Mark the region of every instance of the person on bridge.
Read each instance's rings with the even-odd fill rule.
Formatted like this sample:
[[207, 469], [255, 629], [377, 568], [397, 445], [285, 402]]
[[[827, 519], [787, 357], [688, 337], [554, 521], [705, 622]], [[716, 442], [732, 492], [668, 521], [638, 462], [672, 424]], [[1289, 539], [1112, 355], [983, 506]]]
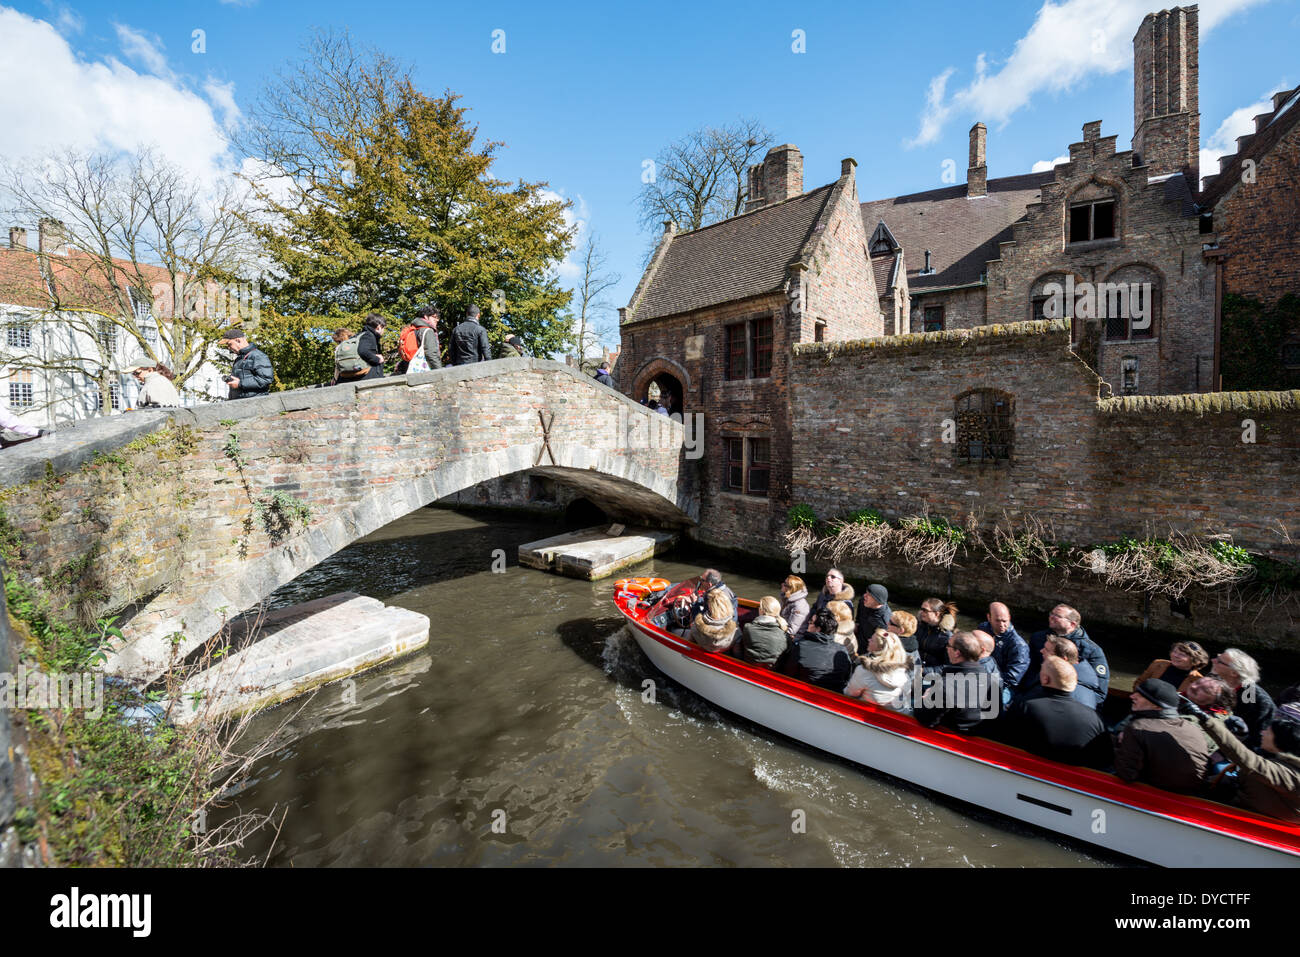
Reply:
[[[437, 327], [440, 317], [439, 309], [435, 303], [419, 307], [414, 321], [408, 325], [403, 327], [399, 335], [399, 346], [401, 357], [395, 369], [395, 374], [402, 375], [409, 371], [413, 361], [417, 367], [415, 371], [429, 371], [442, 368], [440, 349]], [[421, 364], [415, 360], [415, 354], [423, 350], [424, 361], [427, 365], [427, 369], [419, 368]]]
[[137, 365], [129, 371], [140, 387], [136, 402], [138, 408], [163, 407], [177, 407], [181, 405], [180, 397], [172, 381], [174, 377], [171, 371], [164, 363]]
[[235, 326], [222, 333], [220, 344], [234, 352], [235, 358], [230, 376], [226, 377], [225, 382], [229, 389], [228, 399], [239, 399], [267, 394], [275, 378], [271, 361], [265, 353], [250, 343], [242, 328]]
[[597, 371], [593, 376], [596, 381], [601, 384], [612, 388], [614, 385], [613, 380], [608, 367], [608, 362], [602, 362]]
[[480, 311], [478, 305], [470, 305], [467, 310], [465, 320], [455, 327], [451, 335], [450, 358], [452, 366], [490, 360], [491, 354], [486, 329], [478, 321]]
[[361, 379], [374, 379], [384, 377], [383, 356], [380, 345], [382, 335], [386, 327], [386, 322], [382, 315], [372, 312], [367, 316], [357, 349], [360, 356], [371, 368]]

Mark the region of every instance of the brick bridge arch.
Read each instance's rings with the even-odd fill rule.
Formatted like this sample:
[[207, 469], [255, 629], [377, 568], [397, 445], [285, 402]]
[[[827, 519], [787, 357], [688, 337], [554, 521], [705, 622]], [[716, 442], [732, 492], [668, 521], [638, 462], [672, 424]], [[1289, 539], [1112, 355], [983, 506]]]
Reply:
[[[253, 607], [267, 595], [352, 542], [433, 501], [492, 478], [527, 470], [577, 488], [612, 516], [665, 525], [692, 525], [699, 517], [693, 465], [683, 454], [682, 427], [555, 361], [516, 358], [321, 389], [306, 389], [192, 409], [135, 413], [88, 421], [55, 437], [7, 451], [0, 469], [4, 484], [18, 486], [5, 503], [6, 517], [22, 536], [21, 574], [52, 587], [79, 586], [90, 615], [134, 603], [137, 610], [124, 629], [127, 640], [106, 662], [107, 670], [135, 678], [156, 678], [172, 653], [170, 635], [184, 633], [177, 652], [184, 655], [219, 630], [225, 617]], [[277, 511], [264, 508], [277, 492], [303, 502], [313, 510], [308, 526], [277, 524]]]

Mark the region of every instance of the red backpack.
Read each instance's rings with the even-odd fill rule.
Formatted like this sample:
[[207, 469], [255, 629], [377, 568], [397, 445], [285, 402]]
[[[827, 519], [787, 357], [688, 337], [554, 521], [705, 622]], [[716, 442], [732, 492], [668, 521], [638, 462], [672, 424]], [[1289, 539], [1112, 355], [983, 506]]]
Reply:
[[420, 347], [420, 329], [413, 324], [408, 324], [402, 328], [399, 334], [399, 346], [402, 359], [408, 362], [413, 358]]

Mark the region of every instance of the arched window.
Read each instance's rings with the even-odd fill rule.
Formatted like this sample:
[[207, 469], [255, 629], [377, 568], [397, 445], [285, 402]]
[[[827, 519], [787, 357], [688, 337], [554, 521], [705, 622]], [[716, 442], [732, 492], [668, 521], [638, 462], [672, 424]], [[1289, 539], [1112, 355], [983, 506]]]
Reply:
[[1014, 398], [1010, 394], [992, 389], [976, 389], [958, 396], [954, 402], [954, 418], [956, 426], [956, 445], [953, 456], [959, 463], [1004, 465], [1011, 461], [1014, 444]]
[[1159, 274], [1150, 268], [1139, 264], [1130, 264], [1115, 270], [1095, 289], [1095, 316], [1102, 322], [1105, 340], [1109, 342], [1141, 341], [1157, 338], [1162, 314], [1162, 284]]

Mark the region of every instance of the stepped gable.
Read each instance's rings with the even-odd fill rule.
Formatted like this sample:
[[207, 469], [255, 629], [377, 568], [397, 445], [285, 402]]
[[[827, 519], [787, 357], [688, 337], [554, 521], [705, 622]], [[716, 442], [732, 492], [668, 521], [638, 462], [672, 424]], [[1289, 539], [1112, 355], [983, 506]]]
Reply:
[[[907, 255], [909, 288], [914, 292], [979, 282], [988, 261], [998, 258], [999, 243], [1011, 240], [1011, 225], [1024, 216], [1028, 205], [1039, 201], [1042, 185], [1053, 180], [1054, 172], [1050, 171], [987, 180], [987, 195], [969, 198], [965, 184], [860, 204], [864, 226], [869, 231], [883, 219]], [[923, 274], [926, 249], [931, 251], [934, 273]]]
[[690, 232], [672, 235], [644, 291], [628, 310], [625, 323], [679, 314], [782, 290], [789, 266], [797, 260], [834, 190], [833, 183], [800, 195]]
[[1300, 122], [1300, 85], [1290, 90], [1273, 94], [1273, 111], [1255, 116], [1255, 132], [1237, 138], [1237, 153], [1219, 158], [1220, 171], [1203, 179], [1204, 185], [1200, 198], [1200, 207], [1204, 210], [1212, 209], [1241, 179], [1243, 161], [1250, 159], [1257, 163], [1265, 155], [1292, 129]]

